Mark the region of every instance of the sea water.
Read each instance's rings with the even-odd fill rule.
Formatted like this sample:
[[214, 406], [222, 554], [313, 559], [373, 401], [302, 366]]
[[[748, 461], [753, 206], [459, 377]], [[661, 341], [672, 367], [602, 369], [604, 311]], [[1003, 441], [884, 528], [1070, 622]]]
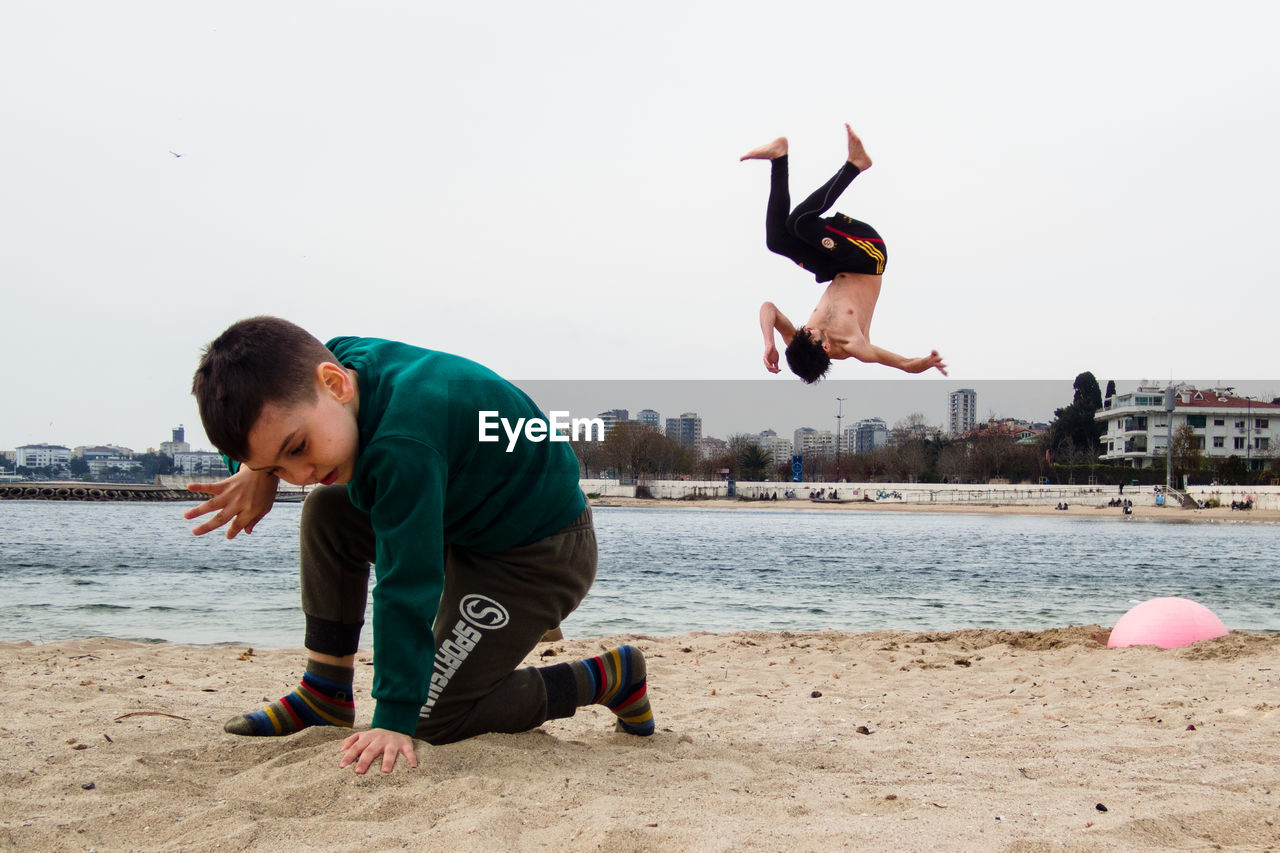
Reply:
[[[1111, 625], [1136, 602], [1169, 594], [1192, 598], [1213, 610], [1230, 629], [1280, 632], [1277, 525], [1249, 523], [1174, 523], [1136, 519], [756, 509], [596, 508], [594, 514], [600, 548], [600, 568], [591, 594], [563, 626], [567, 635], [580, 637], [632, 633], [666, 635], [697, 631], [768, 630], [946, 630], [967, 627], [1038, 629], [1077, 624]], [[192, 504], [85, 503], [12, 501], [0, 503], [0, 641], [46, 641], [97, 636], [190, 643], [234, 643], [265, 647], [300, 647], [303, 624], [298, 601], [298, 504], [279, 503], [253, 534], [229, 541], [219, 532], [195, 538], [180, 513]]]

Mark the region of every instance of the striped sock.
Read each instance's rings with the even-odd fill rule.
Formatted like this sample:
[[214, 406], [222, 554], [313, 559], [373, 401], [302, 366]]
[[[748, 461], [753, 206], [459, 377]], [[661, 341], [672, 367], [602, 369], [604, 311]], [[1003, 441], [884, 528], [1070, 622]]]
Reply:
[[617, 716], [616, 730], [645, 737], [652, 735], [655, 729], [653, 714], [647, 695], [647, 674], [644, 656], [640, 650], [628, 644], [611, 650], [598, 657], [570, 663], [577, 684], [579, 705], [602, 704], [610, 708]]
[[232, 718], [224, 724], [224, 730], [232, 734], [248, 736], [274, 736], [290, 734], [311, 726], [326, 726], [353, 727], [355, 714], [352, 696], [353, 668], [309, 661], [300, 685], [296, 690], [261, 710]]

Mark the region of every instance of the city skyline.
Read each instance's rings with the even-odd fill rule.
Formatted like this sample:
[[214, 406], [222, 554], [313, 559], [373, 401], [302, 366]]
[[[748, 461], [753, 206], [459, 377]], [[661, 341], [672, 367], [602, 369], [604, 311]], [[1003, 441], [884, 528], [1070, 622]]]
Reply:
[[[778, 383], [767, 380], [709, 381], [705, 380], [537, 381], [518, 383], [545, 411], [564, 410], [576, 417], [593, 417], [612, 410], [627, 409], [633, 420], [642, 409], [659, 413], [662, 432], [668, 418], [692, 411], [702, 419], [702, 436], [726, 439], [736, 434], [759, 434], [770, 429], [781, 436], [789, 436], [802, 427], [835, 433], [837, 410], [841, 409], [845, 432], [859, 421], [880, 417], [891, 430], [895, 423], [915, 413], [924, 414], [927, 424], [946, 431], [949, 396], [962, 386], [947, 380], [904, 379], [900, 380], [826, 380], [816, 388], [796, 383]], [[1052, 422], [1054, 409], [1070, 405], [1074, 392], [1072, 380], [1019, 380], [967, 381], [962, 385], [977, 393], [978, 423], [1009, 418], [1032, 422]], [[73, 449], [79, 447], [122, 446], [137, 452], [161, 448], [165, 436], [181, 425], [192, 450], [211, 449], [199, 425], [172, 423], [157, 428], [155, 437], [143, 443], [86, 440], [52, 441], [38, 438], [0, 447], [10, 453], [19, 447], [45, 444]], [[1184, 380], [1198, 388], [1233, 387], [1239, 395], [1266, 401], [1280, 395], [1280, 381], [1243, 380], [1234, 382]], [[1141, 385], [1168, 384], [1148, 380], [1115, 380], [1120, 395]], [[1105, 392], [1107, 379], [1099, 378], [1100, 388]]]

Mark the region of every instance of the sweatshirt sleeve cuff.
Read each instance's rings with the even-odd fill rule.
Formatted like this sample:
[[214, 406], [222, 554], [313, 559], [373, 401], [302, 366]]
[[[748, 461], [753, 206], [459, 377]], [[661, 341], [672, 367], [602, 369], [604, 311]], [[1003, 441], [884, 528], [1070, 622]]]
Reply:
[[378, 700], [374, 711], [371, 728], [379, 728], [399, 732], [412, 737], [416, 730], [421, 709], [421, 705], [383, 700]]

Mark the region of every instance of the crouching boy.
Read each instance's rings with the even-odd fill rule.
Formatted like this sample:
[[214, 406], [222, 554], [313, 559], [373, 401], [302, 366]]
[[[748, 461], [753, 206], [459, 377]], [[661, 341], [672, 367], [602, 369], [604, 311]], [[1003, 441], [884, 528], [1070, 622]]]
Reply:
[[510, 420], [545, 417], [524, 393], [484, 367], [463, 358], [381, 339], [340, 336], [324, 344], [291, 322], [259, 316], [234, 324], [208, 346], [195, 373], [193, 389], [207, 436], [238, 468], [229, 479], [199, 488], [215, 496], [185, 513], [188, 519], [214, 514], [193, 530], [198, 536], [226, 525], [228, 539], [252, 529], [271, 508], [278, 481], [314, 486], [302, 509], [300, 563], [308, 665], [298, 689], [264, 708], [229, 720], [224, 728], [237, 735], [283, 736], [313, 725], [354, 726], [353, 670], [373, 566], [373, 726], [344, 740], [340, 765], [364, 774], [375, 761], [390, 773], [400, 755], [417, 767], [413, 737], [440, 745], [487, 732], [521, 732], [595, 702], [615, 711], [618, 730], [646, 736], [654, 731], [642, 654], [628, 645], [588, 660], [539, 668], [517, 668], [547, 630], [554, 628], [581, 602], [595, 577], [597, 550], [591, 515], [578, 484], [578, 464], [568, 443], [556, 441], [479, 442], [480, 411]]

